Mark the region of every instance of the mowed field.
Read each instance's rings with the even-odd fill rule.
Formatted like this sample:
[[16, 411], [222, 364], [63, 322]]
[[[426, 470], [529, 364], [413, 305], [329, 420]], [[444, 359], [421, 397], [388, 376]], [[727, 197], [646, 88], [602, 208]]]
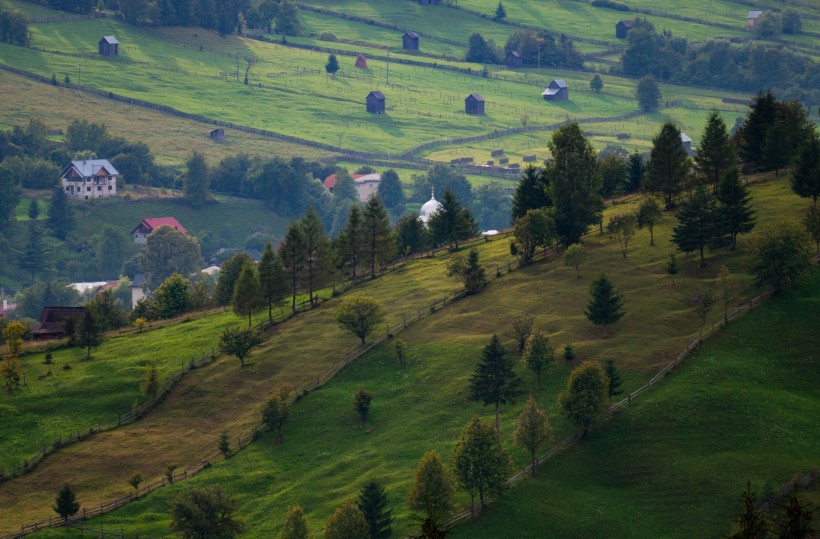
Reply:
[[[581, 360], [614, 358], [621, 369], [627, 391], [640, 385], [696, 336], [699, 324], [691, 302], [714, 278], [722, 263], [730, 267], [738, 283], [736, 305], [756, 292], [748, 280], [747, 238], [742, 240], [739, 252], [718, 251], [710, 255], [708, 268], [700, 272], [694, 259], [681, 259], [683, 270], [674, 289], [664, 269], [674, 219], [670, 216], [656, 232], [657, 247], [649, 247], [646, 231], [636, 237], [627, 259], [622, 258], [613, 239], [592, 234], [585, 240], [592, 256], [582, 268], [580, 280], [556, 258], [504, 276], [479, 294], [447, 307], [398, 335], [409, 343], [412, 360], [405, 366], [394, 365], [386, 345], [373, 350], [344, 371], [331, 383], [295, 405], [283, 445], [274, 447], [269, 435], [227, 462], [219, 463], [187, 484], [176, 485], [95, 521], [95, 525], [123, 526], [132, 533], [158, 535], [167, 531], [169, 499], [188, 484], [222, 484], [238, 493], [242, 513], [252, 525], [251, 537], [267, 537], [278, 530], [279, 517], [292, 502], [304, 505], [316, 532], [342, 499], [356, 494], [360, 482], [373, 475], [386, 483], [398, 518], [397, 533], [409, 532], [414, 525], [401, 501], [418, 460], [427, 449], [436, 448], [448, 459], [454, 438], [473, 414], [489, 418], [491, 411], [466, 400], [465, 389], [482, 347], [496, 331], [511, 352], [514, 346], [508, 321], [515, 312], [530, 311], [558, 348], [573, 342], [579, 358], [568, 364], [560, 359], [545, 377], [545, 387], [537, 396], [554, 421], [557, 437], [571, 431], [556, 411], [553, 400], [570, 369]], [[332, 320], [335, 301], [279, 327], [244, 371], [225, 361], [185, 377], [165, 404], [142, 421], [68, 449], [27, 476], [0, 487], [0, 507], [9, 504], [9, 513], [27, 521], [44, 514], [52, 491], [61, 480], [76, 481], [81, 501], [92, 506], [103, 498], [127, 492], [126, 478], [137, 471], [149, 478], [158, 477], [168, 462], [192, 462], [194, 455], [213, 453], [217, 436], [212, 426], [222, 420], [234, 436], [258, 421], [258, 409], [279, 381], [301, 384], [355, 347], [355, 339], [336, 327]], [[442, 278], [445, 258], [416, 262], [359, 289], [378, 298], [388, 307], [391, 327], [455, 286], [453, 280]], [[590, 282], [604, 270], [625, 293], [627, 314], [607, 340], [583, 315]], [[761, 228], [771, 227], [804, 203], [789, 191], [787, 180], [782, 178], [753, 187]], [[350, 408], [351, 394], [360, 383], [376, 393], [371, 422], [359, 424]], [[480, 244], [479, 252], [490, 273], [508, 257], [506, 240]], [[508, 447], [519, 402], [504, 409], [502, 431]], [[532, 391], [535, 382], [519, 364], [518, 370]], [[513, 449], [517, 466], [526, 462], [526, 456]], [[151, 457], [140, 456], [142, 447], [152, 447]], [[93, 465], [85, 460], [93, 452], [94, 479], [88, 478]], [[209, 410], [207, 422], [195, 410]], [[610, 212], [620, 213], [628, 208], [618, 207]], [[127, 449], [117, 444], [130, 439]]]

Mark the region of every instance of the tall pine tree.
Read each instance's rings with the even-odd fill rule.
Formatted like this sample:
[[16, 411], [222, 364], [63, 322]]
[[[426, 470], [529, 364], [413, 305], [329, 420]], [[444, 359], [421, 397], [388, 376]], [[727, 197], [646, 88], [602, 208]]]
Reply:
[[374, 194], [369, 197], [365, 205], [362, 218], [363, 244], [364, 249], [363, 256], [364, 261], [370, 268], [371, 279], [376, 277], [376, 270], [379, 266], [392, 260], [396, 249], [394, 236], [387, 213], [378, 195]]
[[800, 150], [793, 175], [791, 185], [795, 193], [804, 198], [811, 198], [814, 207], [817, 208], [817, 200], [820, 195], [820, 136], [814, 134], [805, 141]]
[[252, 327], [252, 314], [262, 309], [264, 305], [264, 299], [263, 292], [256, 269], [252, 263], [248, 263], [243, 267], [238, 279], [235, 284], [231, 303], [236, 314], [240, 316], [247, 316], [249, 331]]
[[445, 194], [441, 208], [433, 214], [428, 223], [433, 240], [437, 244], [447, 243], [451, 249], [458, 248], [459, 242], [470, 238], [479, 231], [469, 209], [461, 205], [452, 191], [448, 190]]
[[280, 248], [279, 253], [286, 271], [289, 283], [289, 287], [292, 297], [292, 312], [296, 313], [296, 298], [305, 264], [305, 258], [304, 254], [305, 246], [305, 239], [300, 224], [294, 221], [287, 230], [284, 241]]
[[317, 212], [311, 206], [300, 222], [304, 242], [303, 246], [304, 250], [302, 254], [304, 262], [303, 268], [304, 282], [307, 286], [310, 303], [314, 304], [314, 291], [326, 285], [332, 272], [332, 254], [328, 240], [324, 232], [323, 226]]
[[52, 235], [64, 241], [67, 236], [75, 227], [75, 220], [66, 194], [61, 184], [54, 188], [47, 214], [47, 225]]
[[259, 279], [262, 290], [262, 295], [268, 308], [269, 323], [273, 323], [272, 313], [274, 304], [284, 298], [288, 291], [287, 275], [281, 259], [275, 252], [271, 241], [267, 241], [262, 255], [259, 262], [258, 269]]
[[357, 274], [357, 270], [361, 263], [363, 257], [364, 241], [364, 233], [361, 212], [358, 205], [353, 205], [349, 212], [347, 224], [341, 233], [337, 241], [339, 260], [345, 272], [349, 271], [352, 278], [356, 280]]
[[735, 166], [727, 172], [720, 183], [717, 197], [719, 202], [718, 211], [720, 222], [724, 232], [731, 237], [731, 249], [735, 251], [738, 234], [747, 233], [753, 229], [756, 223], [755, 211], [750, 207], [751, 197], [745, 187], [741, 182], [738, 170]]
[[470, 400], [479, 401], [485, 405], [494, 405], [495, 411], [495, 422], [496, 432], [500, 434], [500, 425], [499, 414], [500, 406], [509, 402], [514, 402], [523, 392], [522, 388], [523, 382], [513, 370], [513, 363], [507, 356], [507, 352], [501, 343], [499, 337], [494, 334], [490, 342], [482, 351], [480, 362], [470, 380]]
[[357, 500], [357, 504], [367, 521], [370, 533], [370, 539], [387, 539], [392, 533], [392, 529], [391, 525], [393, 520], [392, 511], [389, 507], [387, 497], [384, 488], [377, 482], [371, 480], [363, 486]]
[[658, 135], [653, 138], [653, 146], [647, 169], [646, 189], [651, 192], [662, 194], [667, 210], [673, 206], [674, 197], [678, 195], [686, 184], [689, 172], [688, 156], [682, 142], [680, 130], [672, 122], [666, 122]]
[[682, 207], [677, 216], [680, 224], [674, 228], [672, 240], [682, 252], [686, 253], [695, 251], [699, 251], [700, 259], [699, 265], [701, 269], [705, 264], [704, 252], [705, 247], [713, 243], [723, 233], [716, 201], [706, 190], [703, 186], [698, 186], [692, 196]]
[[719, 184], [726, 170], [735, 164], [737, 156], [734, 147], [729, 139], [726, 125], [719, 113], [714, 110], [709, 115], [702, 139], [695, 160], [707, 179], [713, 187], [713, 192], [717, 194]]
[[551, 201], [547, 192], [547, 185], [543, 173], [533, 165], [528, 165], [524, 170], [520, 181], [517, 186], [513, 197], [512, 216], [513, 222], [526, 214], [528, 210], [551, 206]]
[[604, 338], [607, 338], [607, 328], [618, 321], [624, 316], [623, 305], [623, 296], [621, 292], [615, 292], [613, 282], [604, 274], [603, 274], [591, 284], [590, 297], [585, 313], [587, 317], [592, 323], [602, 326]]
[[770, 90], [765, 94], [761, 92], [754, 98], [744, 123], [739, 130], [737, 135], [740, 149], [740, 158], [754, 169], [759, 169], [763, 163], [763, 148], [769, 130], [776, 120], [777, 108], [777, 101]]
[[18, 264], [20, 268], [30, 273], [32, 285], [37, 275], [49, 271], [51, 267], [53, 259], [51, 250], [45, 239], [42, 228], [34, 221], [30, 221], [28, 233], [24, 247], [20, 254]]

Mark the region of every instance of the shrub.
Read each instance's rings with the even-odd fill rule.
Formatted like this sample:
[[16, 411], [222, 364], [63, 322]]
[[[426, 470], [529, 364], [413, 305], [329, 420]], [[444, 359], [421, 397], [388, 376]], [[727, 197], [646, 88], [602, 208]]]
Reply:
[[319, 39], [322, 41], [334, 42], [338, 41], [338, 39], [336, 35], [331, 31], [327, 31], [327, 30], [320, 33]]

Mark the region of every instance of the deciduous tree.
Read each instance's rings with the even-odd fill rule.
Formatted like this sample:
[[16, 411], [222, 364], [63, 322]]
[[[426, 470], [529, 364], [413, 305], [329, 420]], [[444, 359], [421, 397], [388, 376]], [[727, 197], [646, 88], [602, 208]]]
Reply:
[[156, 365], [152, 365], [145, 374], [140, 385], [140, 391], [151, 400], [155, 400], [157, 397], [161, 388], [161, 384], [158, 371]]
[[511, 320], [511, 324], [518, 344], [518, 351], [520, 355], [525, 349], [526, 343], [534, 328], [534, 318], [528, 313], [520, 313], [513, 316]]
[[455, 254], [447, 264], [447, 276], [456, 276], [462, 283], [467, 294], [473, 294], [478, 292], [486, 286], [487, 281], [485, 268], [480, 264], [478, 252], [474, 247], [465, 258], [462, 254]]
[[815, 205], [811, 205], [808, 210], [805, 217], [805, 226], [811, 238], [816, 243], [816, 254], [820, 256], [820, 210]]
[[596, 73], [590, 81], [589, 84], [591, 90], [596, 93], [600, 93], [604, 86], [604, 84], [599, 74]]
[[489, 344], [482, 350], [481, 359], [475, 371], [470, 380], [469, 397], [471, 401], [479, 401], [485, 405], [493, 405], [495, 409], [495, 421], [496, 431], [500, 434], [500, 424], [499, 413], [501, 405], [514, 402], [523, 393], [522, 387], [522, 380], [515, 374], [511, 360], [507, 358], [507, 353], [497, 335], [493, 335]]
[[531, 457], [531, 474], [535, 475], [537, 464], [537, 459], [536, 454], [542, 447], [552, 439], [552, 428], [545, 412], [538, 408], [535, 398], [531, 395], [524, 406], [516, 421], [516, 426], [513, 439], [516, 445], [528, 451]]
[[793, 284], [810, 266], [811, 253], [809, 245], [809, 239], [804, 230], [794, 223], [785, 222], [767, 230], [754, 239], [752, 245], [753, 270], [757, 285], [771, 287], [777, 292]]
[[650, 245], [654, 247], [654, 227], [662, 222], [663, 218], [663, 210], [655, 197], [648, 196], [642, 200], [637, 212], [637, 223], [639, 228], [647, 227], [650, 232]]
[[237, 327], [224, 330], [220, 337], [219, 346], [220, 352], [235, 356], [240, 362], [241, 367], [244, 367], [244, 360], [253, 348], [262, 342], [257, 332], [251, 329], [242, 329]]
[[171, 503], [171, 529], [186, 539], [200, 539], [208, 537], [230, 539], [240, 536], [247, 530], [247, 525], [236, 516], [238, 509], [238, 504], [231, 493], [222, 489], [220, 485], [215, 485], [211, 487], [192, 487], [181, 492]]
[[202, 264], [202, 259], [200, 245], [197, 239], [169, 226], [160, 226], [149, 235], [140, 253], [138, 263], [141, 270], [145, 272], [149, 287], [153, 289], [173, 274], [188, 275], [200, 269]]
[[527, 340], [523, 358], [526, 365], [533, 373], [536, 378], [537, 389], [541, 389], [541, 380], [543, 372], [553, 364], [554, 360], [554, 348], [548, 336], [535, 328]]
[[[12, 172], [8, 170], [4, 167], [0, 167], [0, 231], [8, 226], [15, 218], [16, 207], [19, 203], [21, 195], [21, 190], [15, 181]], [[60, 188], [61, 193], [63, 188]]]
[[379, 302], [375, 299], [369, 296], [357, 295], [351, 295], [343, 298], [336, 312], [336, 319], [340, 326], [349, 331], [361, 339], [361, 346], [366, 345], [366, 339], [372, 332], [384, 319], [384, 310]]
[[640, 79], [636, 88], [635, 96], [641, 108], [644, 112], [648, 112], [657, 111], [659, 107], [662, 94], [656, 81], [650, 76], [646, 75]]
[[210, 176], [210, 170], [203, 154], [194, 150], [186, 162], [186, 171], [183, 182], [183, 191], [186, 198], [194, 204], [201, 204], [205, 202], [209, 199]]
[[638, 227], [638, 221], [635, 215], [628, 214], [617, 215], [610, 218], [607, 228], [609, 233], [617, 237], [622, 252], [623, 258], [627, 258], [627, 251], [629, 243]]
[[354, 394], [352, 405], [353, 409], [362, 421], [366, 421], [368, 419], [370, 408], [374, 395], [362, 385], [360, 385]]
[[706, 320], [714, 305], [718, 299], [714, 289], [711, 285], [703, 291], [698, 297], [694, 306], [694, 310], [701, 322], [699, 333], [699, 341], [702, 342], [702, 336], [703, 330]]
[[385, 206], [392, 209], [402, 207], [404, 203], [404, 194], [398, 174], [393, 169], [389, 169], [381, 174], [381, 178], [377, 190], [379, 196]]
[[558, 396], [558, 405], [562, 410], [567, 419], [576, 425], [583, 428], [583, 436], [586, 436], [592, 424], [603, 415], [606, 409], [607, 379], [605, 372], [597, 362], [585, 361], [571, 372], [565, 388]]
[[190, 308], [190, 282], [177, 273], [174, 273], [166, 279], [160, 285], [154, 292], [152, 303], [152, 315], [156, 318], [173, 318], [187, 312]]
[[621, 319], [624, 315], [623, 306], [624, 302], [622, 293], [614, 291], [614, 286], [611, 280], [604, 273], [591, 284], [590, 297], [585, 313], [588, 319], [593, 323], [603, 327], [603, 337], [607, 338], [607, 328]]
[[86, 350], [86, 360], [90, 360], [92, 349], [99, 347], [104, 340], [103, 327], [91, 310], [86, 309], [79, 324], [77, 334], [77, 343]]
[[358, 506], [352, 500], [347, 500], [338, 507], [328, 520], [323, 535], [323, 539], [350, 539], [355, 538], [370, 539], [369, 526], [364, 516]]
[[485, 505], [485, 494], [500, 494], [504, 489], [512, 467], [511, 458], [500, 442], [499, 438], [492, 425], [474, 417], [454, 445], [452, 456], [452, 464], [459, 486], [471, 495], [471, 508], [476, 493], [478, 493], [482, 509]]
[[675, 277], [679, 272], [679, 268], [676, 259], [676, 255], [674, 252], [669, 254], [669, 258], [665, 267], [668, 274], [672, 276], [672, 286], [675, 287]]
[[820, 135], [814, 134], [807, 138], [800, 150], [792, 177], [791, 184], [795, 193], [804, 198], [811, 198], [814, 207], [817, 207], [817, 200], [820, 195]]
[[290, 407], [287, 400], [286, 395], [279, 393], [268, 400], [262, 412], [262, 420], [269, 430], [275, 431], [277, 435], [276, 441], [279, 442], [283, 441], [282, 429], [287, 422], [289, 418]]
[[513, 243], [514, 250], [522, 264], [527, 264], [532, 261], [537, 250], [551, 245], [557, 238], [555, 222], [552, 217], [552, 211], [543, 208], [538, 210], [532, 209], [527, 211], [525, 215], [515, 220], [514, 226]]
[[566, 248], [564, 255], [564, 265], [574, 267], [576, 271], [577, 278], [580, 278], [580, 265], [584, 263], [588, 256], [588, 253], [581, 243], [575, 243]]
[[308, 523], [301, 506], [295, 505], [288, 508], [283, 525], [280, 539], [310, 539]]
[[446, 468], [439, 455], [434, 449], [424, 455], [412, 479], [406, 501], [410, 510], [418, 513], [423, 521], [422, 527], [423, 531], [441, 534], [440, 525], [451, 513], [454, 505], [455, 483], [451, 472]]
[[253, 264], [253, 259], [246, 252], [239, 252], [222, 262], [213, 295], [215, 304], [219, 306], [224, 306], [229, 305], [233, 297], [235, 285], [244, 267], [249, 264]]

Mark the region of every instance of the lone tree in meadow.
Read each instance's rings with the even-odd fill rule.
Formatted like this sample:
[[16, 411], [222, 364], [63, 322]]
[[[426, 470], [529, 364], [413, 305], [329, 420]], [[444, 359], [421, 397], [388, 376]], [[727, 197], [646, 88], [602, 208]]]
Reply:
[[262, 341], [257, 332], [251, 329], [235, 328], [225, 329], [220, 337], [219, 346], [220, 351], [229, 355], [233, 355], [239, 359], [241, 367], [245, 366], [244, 361], [254, 347], [261, 343]]
[[141, 392], [151, 400], [155, 400], [157, 397], [161, 388], [161, 383], [156, 365], [152, 365], [146, 373], [141, 383], [140, 388]]
[[591, 426], [606, 410], [608, 382], [606, 374], [599, 364], [591, 361], [585, 361], [571, 372], [565, 388], [558, 396], [557, 403], [567, 419], [583, 429], [583, 436], [586, 436]]
[[393, 520], [392, 511], [389, 507], [388, 501], [385, 490], [380, 483], [372, 480], [363, 486], [357, 499], [356, 503], [367, 521], [370, 533], [370, 539], [386, 539], [392, 535], [392, 524]]
[[329, 54], [327, 62], [325, 65], [325, 69], [327, 73], [331, 75], [335, 75], [339, 70], [339, 64], [337, 58], [335, 54]]
[[583, 264], [588, 257], [588, 253], [585, 248], [581, 243], [575, 243], [566, 248], [564, 255], [564, 265], [574, 267], [576, 270], [576, 274], [577, 278], [580, 278], [580, 265]]
[[658, 201], [655, 197], [647, 196], [641, 203], [637, 212], [637, 223], [639, 228], [647, 228], [650, 233], [650, 246], [654, 246], [654, 227], [663, 221], [663, 209]]
[[519, 258], [520, 264], [527, 264], [531, 263], [537, 250], [551, 245], [556, 239], [555, 224], [550, 212], [546, 209], [530, 209], [523, 216], [516, 219], [514, 225], [513, 241], [511, 245], [511, 253]]
[[622, 394], [624, 392], [621, 388], [622, 380], [613, 360], [608, 358], [604, 363], [604, 369], [608, 379], [607, 394], [610, 405], [612, 401], [612, 397]]
[[370, 408], [374, 395], [362, 385], [360, 385], [354, 395], [352, 403], [353, 409], [362, 421], [366, 421], [368, 419]]
[[352, 500], [346, 500], [338, 507], [328, 520], [324, 530], [323, 539], [343, 539], [362, 538], [367, 539], [369, 536], [369, 526], [363, 514], [357, 505]]
[[91, 350], [98, 347], [103, 343], [104, 339], [103, 329], [99, 320], [94, 315], [91, 310], [86, 309], [78, 327], [77, 336], [77, 341], [80, 346], [86, 350], [86, 360], [91, 360]]
[[143, 476], [137, 472], [136, 474], [129, 478], [128, 483], [135, 490], [135, 494], [138, 495], [139, 493], [139, 487], [143, 480]]
[[358, 295], [354, 295], [343, 298], [336, 312], [336, 320], [341, 327], [349, 331], [361, 339], [361, 346], [366, 345], [366, 339], [380, 323], [384, 321], [385, 313], [380, 303], [375, 299], [369, 296]]
[[211, 487], [192, 487], [178, 494], [171, 504], [171, 530], [179, 534], [185, 539], [195, 539], [214, 538], [231, 539], [243, 535], [247, 529], [247, 525], [236, 516], [238, 509], [238, 504], [231, 493], [222, 489], [220, 485], [215, 485]]
[[680, 271], [676, 259], [676, 255], [673, 251], [670, 255], [665, 267], [666, 271], [672, 278], [672, 286], [675, 287], [675, 277]]
[[310, 539], [309, 526], [302, 507], [297, 504], [288, 508], [282, 528], [280, 539]]
[[622, 252], [623, 258], [627, 258], [627, 252], [628, 246], [638, 227], [638, 221], [635, 215], [630, 214], [611, 216], [607, 227], [608, 233], [617, 237]]
[[641, 109], [645, 112], [650, 112], [658, 110], [662, 94], [657, 83], [652, 77], [647, 75], [640, 79], [637, 86], [635, 95]]
[[444, 532], [441, 528], [441, 524], [452, 512], [454, 506], [455, 482], [452, 474], [444, 464], [439, 455], [434, 449], [424, 455], [413, 477], [406, 500], [409, 509], [417, 514], [422, 523], [422, 537], [444, 538]]
[[734, 533], [730, 534], [728, 539], [754, 539], [767, 537], [769, 525], [766, 519], [764, 513], [757, 508], [758, 505], [755, 492], [751, 490], [751, 483], [747, 480], [747, 486], [745, 491], [741, 494], [740, 499], [743, 506], [742, 512], [737, 515], [733, 527]]
[[771, 287], [777, 292], [793, 284], [804, 273], [811, 267], [811, 251], [807, 234], [803, 229], [794, 223], [784, 222], [760, 234], [753, 240], [752, 249], [753, 271], [757, 285]]
[[603, 274], [591, 284], [590, 297], [585, 313], [588, 319], [593, 323], [603, 327], [603, 337], [607, 338], [607, 328], [621, 319], [624, 315], [623, 307], [624, 303], [622, 293], [615, 291], [612, 281], [604, 274]]
[[516, 445], [528, 451], [531, 457], [531, 474], [535, 475], [537, 464], [537, 452], [552, 439], [552, 428], [545, 412], [538, 408], [535, 398], [531, 395], [524, 406], [516, 421], [516, 425], [513, 440]]
[[276, 432], [277, 436], [276, 442], [280, 442], [283, 440], [282, 429], [289, 419], [289, 415], [290, 407], [285, 395], [279, 394], [269, 399], [262, 411], [262, 418], [263, 422], [269, 430]]
[[474, 507], [474, 496], [478, 494], [482, 509], [485, 505], [485, 494], [499, 494], [503, 492], [512, 468], [512, 462], [509, 454], [503, 447], [492, 425], [474, 417], [453, 447], [452, 464], [459, 486], [471, 496], [471, 511]]
[[76, 495], [68, 484], [64, 484], [56, 496], [55, 503], [53, 509], [64, 521], [65, 526], [68, 526], [69, 518], [74, 515], [79, 511], [80, 506], [76, 499]]
[[540, 390], [541, 386], [542, 373], [554, 363], [554, 348], [550, 341], [548, 336], [536, 329], [531, 334], [527, 340], [524, 352], [524, 362], [536, 378], [536, 388]]
[[487, 283], [486, 272], [484, 267], [480, 265], [478, 251], [474, 248], [469, 251], [467, 258], [460, 254], [455, 254], [447, 264], [447, 273], [448, 277], [455, 276], [461, 281], [467, 294], [474, 294], [480, 291]]
[[534, 318], [528, 313], [520, 313], [513, 316], [511, 321], [511, 325], [515, 334], [518, 345], [518, 353], [522, 354], [525, 348], [527, 340], [532, 332], [534, 327]]
[[514, 373], [512, 361], [507, 358], [507, 353], [497, 335], [493, 334], [489, 344], [483, 349], [480, 362], [470, 380], [469, 397], [471, 401], [479, 401], [486, 405], [494, 405], [495, 411], [495, 422], [496, 432], [500, 434], [499, 410], [501, 405], [515, 402], [516, 398], [522, 394], [522, 380]]
[[495, 14], [495, 20], [502, 20], [506, 18], [506, 11], [502, 3], [503, 2], [499, 2], [496, 9]]
[[591, 90], [595, 93], [600, 93], [604, 86], [604, 84], [599, 74], [596, 73], [590, 81], [589, 84]]

